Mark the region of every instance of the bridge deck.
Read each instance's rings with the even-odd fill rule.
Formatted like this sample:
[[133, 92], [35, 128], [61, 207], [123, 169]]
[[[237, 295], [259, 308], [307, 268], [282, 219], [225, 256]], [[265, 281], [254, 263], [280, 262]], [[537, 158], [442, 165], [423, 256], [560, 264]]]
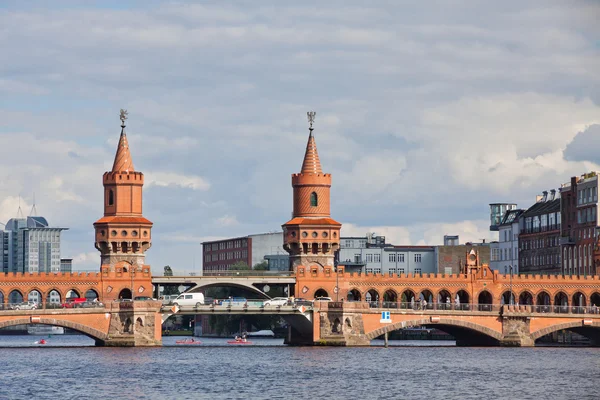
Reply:
[[[268, 307], [252, 305], [245, 306], [241, 305], [224, 306], [222, 305], [205, 305], [197, 307], [191, 306], [180, 306], [176, 314], [194, 315], [198, 314], [205, 315], [225, 315], [229, 314], [272, 315], [288, 315], [303, 314], [314, 311], [312, 307], [305, 307], [301, 308], [296, 306], [276, 306]], [[162, 312], [168, 314], [173, 314], [172, 306], [164, 306], [161, 311]]]

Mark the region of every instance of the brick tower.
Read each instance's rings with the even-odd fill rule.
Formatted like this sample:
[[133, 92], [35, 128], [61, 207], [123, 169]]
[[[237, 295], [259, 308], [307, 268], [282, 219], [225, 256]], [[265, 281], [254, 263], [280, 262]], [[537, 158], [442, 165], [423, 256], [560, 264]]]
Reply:
[[297, 174], [292, 174], [293, 198], [293, 219], [282, 225], [284, 237], [284, 248], [290, 255], [290, 270], [295, 271], [299, 265], [309, 267], [314, 265], [321, 267], [334, 265], [334, 253], [339, 247], [340, 223], [330, 218], [330, 199], [331, 175], [323, 173], [321, 166], [313, 133], [314, 112], [309, 112], [309, 136], [301, 172]]
[[94, 223], [95, 233], [95, 246], [101, 253], [101, 262], [103, 269], [108, 266], [110, 271], [114, 271], [116, 264], [123, 261], [134, 266], [135, 270], [140, 270], [145, 263], [145, 252], [151, 247], [151, 230], [153, 223], [142, 216], [142, 193], [144, 181], [143, 173], [135, 171], [130, 152], [125, 129], [126, 111], [121, 110], [122, 128], [112, 170], [103, 174], [104, 197], [104, 216]]

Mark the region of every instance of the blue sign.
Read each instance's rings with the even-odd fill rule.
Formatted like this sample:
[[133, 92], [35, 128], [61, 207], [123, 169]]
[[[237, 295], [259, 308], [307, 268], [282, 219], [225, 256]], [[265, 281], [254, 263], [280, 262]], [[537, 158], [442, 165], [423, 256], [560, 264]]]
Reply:
[[380, 322], [383, 323], [390, 323], [392, 322], [391, 319], [390, 311], [382, 311], [381, 314], [381, 318]]

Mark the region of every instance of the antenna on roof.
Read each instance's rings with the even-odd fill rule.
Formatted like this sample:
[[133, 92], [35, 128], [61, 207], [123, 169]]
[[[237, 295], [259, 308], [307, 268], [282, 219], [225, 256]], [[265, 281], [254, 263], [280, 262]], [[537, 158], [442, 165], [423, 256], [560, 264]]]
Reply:
[[19, 203], [17, 214], [17, 218], [23, 218], [23, 215], [20, 202], [21, 202], [21, 198], [19, 194], [19, 201], [18, 205]]
[[36, 207], [35, 196], [35, 191], [33, 194], [33, 203], [32, 208], [30, 212], [30, 216], [37, 216], [38, 214]]

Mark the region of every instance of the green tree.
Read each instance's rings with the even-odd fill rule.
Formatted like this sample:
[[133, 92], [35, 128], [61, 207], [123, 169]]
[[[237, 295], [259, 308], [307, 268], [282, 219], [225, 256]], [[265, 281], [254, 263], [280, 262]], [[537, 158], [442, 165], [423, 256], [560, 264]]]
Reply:
[[256, 270], [260, 271], [264, 271], [268, 270], [268, 262], [265, 260], [261, 262], [254, 265], [253, 269]]
[[250, 270], [250, 268], [246, 262], [242, 261], [239, 261], [230, 266], [230, 270], [240, 271], [243, 270]]
[[173, 272], [170, 266], [168, 265], [164, 267], [164, 276], [173, 276]]

